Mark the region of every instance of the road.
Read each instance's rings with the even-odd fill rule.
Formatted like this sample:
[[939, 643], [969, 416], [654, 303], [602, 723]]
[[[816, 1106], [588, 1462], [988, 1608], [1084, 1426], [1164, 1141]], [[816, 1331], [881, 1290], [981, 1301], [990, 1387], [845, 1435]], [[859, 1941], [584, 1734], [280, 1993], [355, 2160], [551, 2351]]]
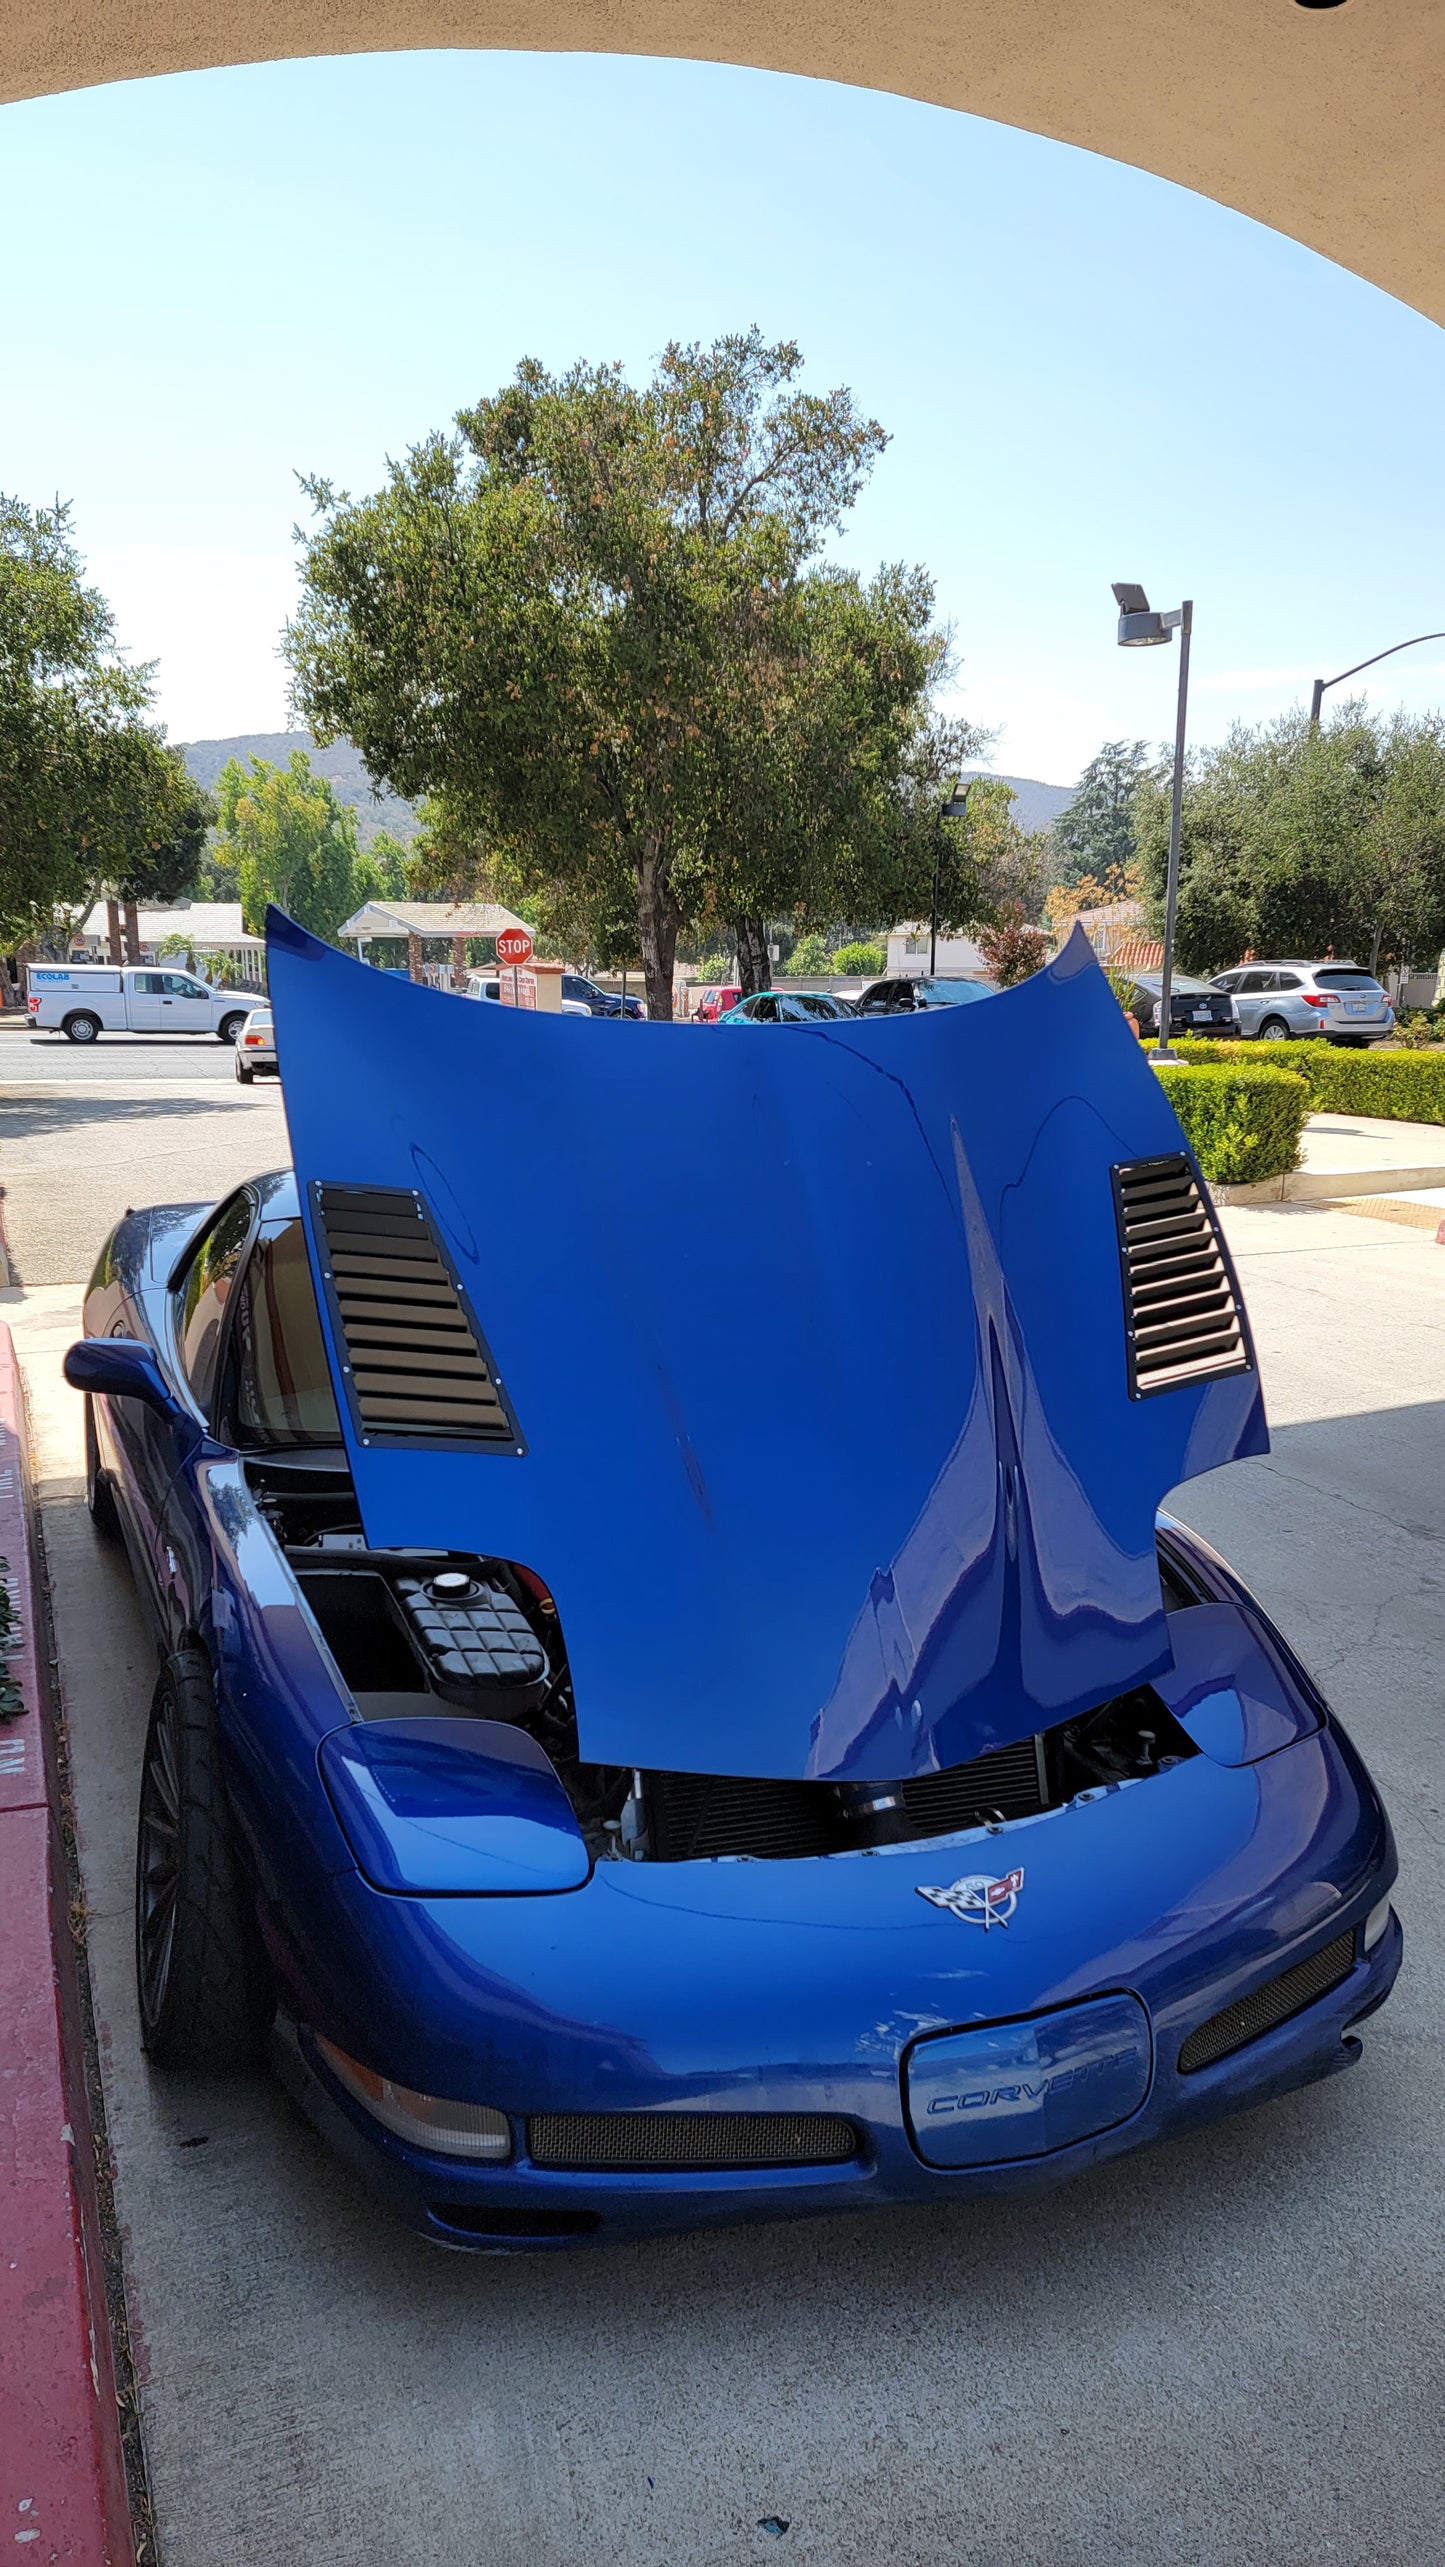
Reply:
[[[995, 2567], [1393, 2567], [1439, 2559], [1442, 2378], [1442, 1880], [1445, 1443], [1445, 1253], [1423, 1234], [1304, 1206], [1228, 1214], [1254, 1318], [1276, 1437], [1271, 1458], [1190, 1485], [1179, 1505], [1253, 1580], [1330, 1690], [1382, 1782], [1400, 1838], [1407, 1968], [1354, 2073], [1026, 2202], [790, 2225], [557, 2258], [473, 2260], [426, 2248], [376, 2213], [264, 2081], [152, 2078], [139, 2057], [131, 1982], [129, 1907], [135, 1785], [153, 1663], [121, 1566], [92, 1536], [79, 1496], [78, 1406], [55, 1371], [76, 1316], [73, 1284], [1, 1295], [32, 1384], [62, 1684], [71, 1731], [94, 1981], [162, 2567], [389, 2567], [397, 2557], [442, 2567], [713, 2567], [775, 2554], [806, 2567]], [[65, 1142], [75, 1187], [103, 1189], [114, 1131], [79, 1092]], [[280, 1125], [259, 1101], [223, 1127], [237, 1174]]]
[[0, 1207], [13, 1277], [28, 1286], [65, 1282], [88, 1274], [102, 1237], [131, 1204], [216, 1197], [241, 1178], [287, 1161], [290, 1154], [277, 1081], [266, 1077], [245, 1088], [235, 1080], [233, 1051], [215, 1041], [121, 1036], [83, 1048], [7, 1030], [0, 1037]]

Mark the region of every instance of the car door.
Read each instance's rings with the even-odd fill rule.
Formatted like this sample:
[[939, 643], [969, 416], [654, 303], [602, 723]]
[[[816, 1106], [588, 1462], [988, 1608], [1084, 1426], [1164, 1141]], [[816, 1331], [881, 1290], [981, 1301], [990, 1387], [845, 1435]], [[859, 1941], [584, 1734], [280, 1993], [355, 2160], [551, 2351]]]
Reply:
[[1250, 969], [1241, 975], [1233, 992], [1241, 1034], [1253, 1037], [1257, 1032], [1264, 1006], [1274, 975], [1262, 969]]
[[212, 1031], [213, 1012], [210, 992], [202, 985], [183, 973], [168, 971], [160, 974], [159, 1030], [168, 1033], [188, 1033]]
[[136, 970], [126, 975], [126, 992], [128, 1004], [128, 1022], [131, 1030], [156, 1032], [161, 1029], [161, 1007], [165, 974], [157, 970]]
[[245, 1189], [225, 1202], [201, 1235], [170, 1298], [168, 1323], [157, 1328], [157, 1348], [166, 1370], [179, 1381], [198, 1412], [196, 1422], [165, 1415], [139, 1401], [120, 1399], [106, 1401], [109, 1441], [116, 1457], [115, 1483], [127, 1545], [142, 1593], [148, 1595], [162, 1629], [168, 1627], [172, 1575], [163, 1530], [168, 1493], [180, 1465], [194, 1449], [213, 1385], [225, 1308], [255, 1220], [255, 1201]]

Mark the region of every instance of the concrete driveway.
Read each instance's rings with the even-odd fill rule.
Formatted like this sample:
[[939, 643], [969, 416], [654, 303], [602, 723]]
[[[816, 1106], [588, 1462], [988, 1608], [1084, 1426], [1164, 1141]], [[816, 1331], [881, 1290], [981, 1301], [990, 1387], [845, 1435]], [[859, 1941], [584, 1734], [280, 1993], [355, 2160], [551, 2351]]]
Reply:
[[1383, 1784], [1400, 1839], [1407, 1967], [1355, 2073], [1024, 2203], [765, 2228], [548, 2260], [476, 2261], [430, 2249], [388, 2226], [264, 2082], [153, 2078], [137, 2050], [129, 1945], [132, 1809], [152, 1662], [121, 1565], [93, 1539], [78, 1497], [78, 1402], [52, 1385], [76, 1305], [72, 1290], [2, 1295], [34, 1387], [62, 1684], [71, 1725], [94, 1979], [162, 2567], [595, 2567], [717, 2567], [763, 2555], [830, 2567], [1017, 2561], [1021, 2567], [1390, 2567], [1445, 2558], [1440, 2504], [1445, 2117], [1442, 2113], [1442, 1659], [1445, 1655], [1445, 1252], [1421, 1234], [1300, 1206], [1228, 1214], [1254, 1318], [1277, 1440], [1271, 1458], [1191, 1485], [1179, 1508], [1235, 1558], [1320, 1674]]

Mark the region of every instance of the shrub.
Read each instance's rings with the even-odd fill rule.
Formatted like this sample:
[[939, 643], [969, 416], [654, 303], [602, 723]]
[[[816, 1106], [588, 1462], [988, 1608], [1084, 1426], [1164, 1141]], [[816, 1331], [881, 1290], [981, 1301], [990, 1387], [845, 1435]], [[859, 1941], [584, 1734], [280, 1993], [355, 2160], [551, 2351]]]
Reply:
[[998, 989], [1014, 986], [1039, 971], [1047, 958], [1048, 939], [1044, 932], [1026, 922], [1022, 901], [1014, 900], [1003, 903], [994, 924], [979, 931], [977, 939], [979, 951]]
[[1312, 1110], [1364, 1114], [1390, 1119], [1445, 1123], [1445, 1053], [1350, 1049], [1321, 1040], [1282, 1043], [1201, 1041], [1185, 1037], [1174, 1046], [1187, 1061], [1282, 1067], [1305, 1078]]
[[833, 953], [832, 966], [836, 972], [850, 976], [873, 977], [881, 975], [886, 967], [886, 951], [884, 947], [873, 942], [859, 941], [842, 945]]
[[799, 939], [783, 968], [786, 975], [816, 977], [827, 973], [833, 966], [825, 939], [819, 933], [808, 933]]
[[1221, 1184], [1251, 1183], [1287, 1173], [1298, 1165], [1300, 1137], [1311, 1104], [1307, 1082], [1296, 1071], [1267, 1067], [1223, 1065], [1213, 1063], [1161, 1068], [1157, 1073], [1208, 1180]]

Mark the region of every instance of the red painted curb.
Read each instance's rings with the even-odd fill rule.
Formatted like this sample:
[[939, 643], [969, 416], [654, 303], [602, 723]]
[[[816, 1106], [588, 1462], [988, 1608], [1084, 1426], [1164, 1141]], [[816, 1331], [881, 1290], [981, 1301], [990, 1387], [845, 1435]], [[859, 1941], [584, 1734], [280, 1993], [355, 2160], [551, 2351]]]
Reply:
[[134, 2560], [107, 2310], [92, 2140], [86, 2100], [76, 1956], [69, 1929], [67, 1875], [39, 1655], [38, 1605], [20, 1379], [9, 1328], [0, 1323], [0, 1556], [15, 1623], [5, 1671], [18, 1683], [25, 1710], [0, 1726], [0, 2376], [0, 2554], [28, 2567], [131, 2567]]

